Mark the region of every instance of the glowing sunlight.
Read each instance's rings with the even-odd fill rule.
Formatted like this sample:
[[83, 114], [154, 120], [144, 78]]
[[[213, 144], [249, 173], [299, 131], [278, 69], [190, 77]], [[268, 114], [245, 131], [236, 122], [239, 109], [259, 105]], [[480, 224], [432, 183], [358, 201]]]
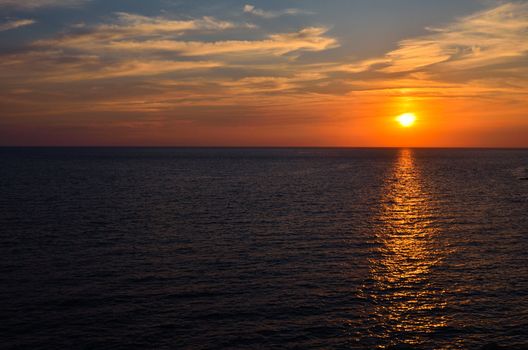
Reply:
[[415, 123], [417, 118], [415, 114], [411, 113], [406, 113], [397, 117], [396, 119], [401, 126], [407, 128], [413, 126]]
[[364, 292], [376, 300], [376, 309], [372, 312], [378, 317], [377, 322], [383, 326], [388, 342], [395, 344], [404, 340], [414, 345], [423, 341], [422, 337], [446, 325], [446, 320], [442, 314], [446, 305], [442, 297], [442, 291], [435, 288], [431, 276], [431, 270], [441, 262], [447, 253], [439, 244], [436, 238], [438, 233], [433, 220], [435, 209], [433, 205], [434, 200], [423, 182], [421, 172], [415, 161], [412, 150], [404, 149], [400, 153], [393, 172], [388, 176], [380, 216], [380, 226], [377, 230], [375, 257], [371, 259], [370, 269], [372, 285], [366, 285]]

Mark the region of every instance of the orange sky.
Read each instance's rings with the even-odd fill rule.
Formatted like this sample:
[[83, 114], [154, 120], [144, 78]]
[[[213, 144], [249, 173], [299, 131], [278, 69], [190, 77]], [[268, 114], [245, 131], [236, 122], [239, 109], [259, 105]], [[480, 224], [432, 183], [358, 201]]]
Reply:
[[[393, 42], [382, 42], [384, 37], [366, 34], [363, 38], [344, 27], [361, 21], [348, 23], [336, 13], [354, 10], [351, 4], [336, 0], [323, 9], [308, 0], [306, 8], [292, 7], [299, 2], [270, 3], [273, 8], [264, 8], [267, 2], [241, 3], [221, 11], [204, 8], [152, 9], [123, 8], [110, 12], [96, 0], [33, 2], [0, 0], [2, 46], [0, 66], [0, 145], [209, 146], [222, 146], [495, 147], [528, 147], [528, 1], [487, 3], [466, 1], [467, 7], [430, 9], [425, 5], [419, 9], [431, 24], [419, 23], [412, 30], [400, 19], [401, 27], [386, 28], [385, 33], [396, 32]], [[409, 112], [417, 115], [417, 122], [412, 128], [402, 128], [395, 120], [396, 116]], [[375, 17], [386, 9], [380, 6], [361, 10]], [[52, 13], [59, 16], [41, 30], [37, 29]], [[356, 27], [372, 34], [376, 24], [367, 24]], [[435, 20], [434, 12], [445, 12], [442, 21]], [[81, 17], [90, 10], [94, 13], [89, 19]], [[402, 1], [402, 6], [411, 6], [410, 1]]]

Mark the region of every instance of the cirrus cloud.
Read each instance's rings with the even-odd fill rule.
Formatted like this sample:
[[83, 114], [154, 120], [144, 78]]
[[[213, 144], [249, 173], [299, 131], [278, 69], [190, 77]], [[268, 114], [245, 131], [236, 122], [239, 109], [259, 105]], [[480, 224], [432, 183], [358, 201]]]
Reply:
[[[274, 55], [279, 56], [298, 51], [322, 51], [339, 46], [334, 38], [323, 36], [326, 32], [325, 28], [312, 27], [303, 29], [297, 32], [289, 33], [274, 34], [263, 40], [246, 41], [236, 40], [231, 40], [212, 42], [166, 40], [126, 41], [102, 42], [99, 47], [89, 44], [88, 47], [128, 51], [142, 51], [146, 50], [175, 52], [182, 56], [211, 56], [235, 54], [258, 55]], [[62, 45], [69, 46], [67, 41]]]
[[4, 23], [0, 23], [0, 32], [5, 31], [11, 30], [35, 24], [36, 22], [35, 20], [29, 19], [21, 19], [19, 20], [11, 20]]
[[452, 69], [470, 69], [508, 62], [526, 56], [528, 52], [528, 3], [507, 3], [500, 6], [477, 13], [459, 20], [442, 28], [428, 28], [431, 33], [427, 36], [404, 40], [399, 43], [399, 48], [388, 53], [385, 58], [387, 66], [382, 70], [389, 73], [406, 72], [426, 68], [437, 64], [441, 64]]
[[172, 52], [180, 56], [211, 56], [241, 54], [253, 56], [260, 55], [270, 55], [279, 56], [298, 51], [322, 51], [339, 46], [337, 40], [326, 35], [328, 29], [323, 27], [307, 27], [295, 32], [269, 34], [264, 39], [246, 40], [229, 40], [211, 41], [183, 40], [181, 36], [191, 31], [222, 31], [237, 28], [247, 28], [248, 24], [237, 24], [230, 22], [218, 20], [212, 17], [204, 17], [200, 19], [184, 20], [174, 20], [161, 17], [149, 17], [126, 13], [117, 13], [117, 19], [114, 23], [97, 25], [90, 28], [80, 28], [56, 38], [36, 41], [33, 47], [48, 47], [75, 50], [79, 52], [96, 52], [129, 53], [133, 51], [144, 54], [164, 52]]

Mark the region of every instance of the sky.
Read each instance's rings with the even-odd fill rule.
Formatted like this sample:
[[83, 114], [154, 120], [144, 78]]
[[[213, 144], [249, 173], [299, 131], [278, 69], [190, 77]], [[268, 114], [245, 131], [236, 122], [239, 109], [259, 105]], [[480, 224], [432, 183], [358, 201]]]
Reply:
[[[192, 0], [0, 0], [0, 146], [230, 146], [417, 147], [528, 147], [528, 1], [468, 0]], [[396, 122], [397, 115], [412, 113], [418, 118], [412, 127], [404, 128]]]

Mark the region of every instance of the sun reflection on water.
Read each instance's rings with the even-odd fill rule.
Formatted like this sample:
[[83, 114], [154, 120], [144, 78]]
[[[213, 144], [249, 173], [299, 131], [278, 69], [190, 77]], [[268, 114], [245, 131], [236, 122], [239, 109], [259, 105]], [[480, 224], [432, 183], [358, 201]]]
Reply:
[[381, 347], [397, 343], [419, 344], [423, 342], [429, 333], [446, 326], [446, 319], [441, 314], [446, 305], [442, 297], [443, 291], [435, 287], [431, 277], [432, 271], [441, 261], [445, 252], [439, 245], [437, 238], [439, 232], [435, 225], [433, 199], [424, 188], [423, 179], [420, 169], [416, 166], [412, 150], [402, 150], [385, 186], [379, 220], [380, 226], [376, 229], [375, 248], [370, 263], [370, 282], [364, 286], [365, 297], [372, 301], [373, 309], [370, 313], [375, 324], [369, 335], [377, 338], [381, 337], [385, 340]]

